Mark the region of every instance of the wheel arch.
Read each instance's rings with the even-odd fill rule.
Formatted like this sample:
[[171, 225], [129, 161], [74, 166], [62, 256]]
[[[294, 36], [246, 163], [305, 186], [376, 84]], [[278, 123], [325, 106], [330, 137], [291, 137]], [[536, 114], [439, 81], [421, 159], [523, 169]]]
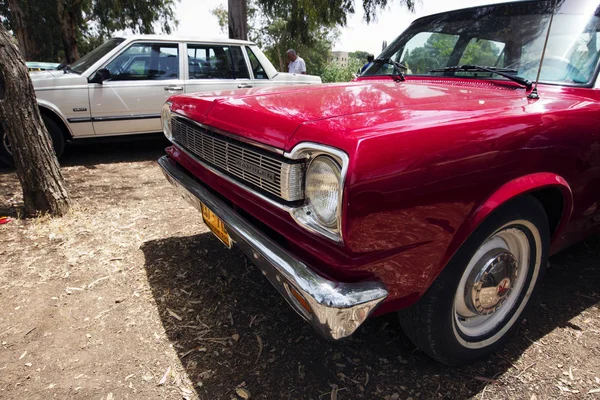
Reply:
[[42, 115], [45, 115], [53, 119], [63, 130], [64, 136], [65, 134], [65, 139], [69, 140], [73, 138], [72, 132], [66, 119], [62, 114], [59, 109], [52, 104], [48, 102], [38, 99], [38, 106]]
[[550, 224], [551, 240], [551, 245], [553, 245], [566, 225], [571, 215], [573, 207], [573, 196], [571, 188], [565, 179], [555, 173], [534, 173], [517, 178], [505, 183], [483, 201], [474, 207], [471, 213], [457, 231], [443, 257], [441, 265], [445, 265], [478, 226], [495, 211], [510, 201], [522, 196], [530, 195], [536, 198], [543, 206]]

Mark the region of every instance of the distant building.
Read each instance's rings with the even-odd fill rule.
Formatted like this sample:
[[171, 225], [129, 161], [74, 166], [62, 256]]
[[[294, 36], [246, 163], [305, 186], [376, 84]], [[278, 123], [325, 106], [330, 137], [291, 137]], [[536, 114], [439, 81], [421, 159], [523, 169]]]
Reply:
[[335, 51], [331, 52], [331, 61], [334, 62], [338, 63], [339, 65], [343, 67], [347, 67], [348, 66], [349, 56], [349, 52], [341, 51]]

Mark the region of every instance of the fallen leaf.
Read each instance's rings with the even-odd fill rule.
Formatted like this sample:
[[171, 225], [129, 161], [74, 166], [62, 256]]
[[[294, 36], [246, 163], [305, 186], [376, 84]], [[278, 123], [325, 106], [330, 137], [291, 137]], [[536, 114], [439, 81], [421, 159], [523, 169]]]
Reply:
[[251, 398], [251, 396], [250, 392], [243, 388], [236, 388], [236, 394], [240, 397], [245, 400], [247, 400]]
[[164, 385], [171, 371], [171, 367], [169, 366], [163, 376], [160, 380], [158, 384], [158, 386]]
[[260, 336], [258, 335], [256, 335], [257, 340], [259, 345], [259, 349], [257, 357], [255, 363], [256, 364], [260, 358], [261, 355], [263, 350], [263, 342]]
[[182, 321], [182, 317], [181, 317], [173, 311], [171, 309], [167, 308], [167, 310], [169, 314], [170, 315], [176, 319], [180, 321]]
[[337, 400], [337, 394], [338, 390], [339, 389], [335, 388], [331, 390], [330, 399], [333, 400]]
[[238, 340], [239, 342], [240, 336], [240, 335], [236, 333], [237, 334], [233, 334], [232, 336], [233, 340], [237, 342]]

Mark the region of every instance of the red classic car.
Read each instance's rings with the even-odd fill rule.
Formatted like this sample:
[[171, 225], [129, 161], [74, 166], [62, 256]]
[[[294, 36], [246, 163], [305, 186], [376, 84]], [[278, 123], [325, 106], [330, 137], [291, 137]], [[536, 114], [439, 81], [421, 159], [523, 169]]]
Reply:
[[399, 311], [402, 328], [418, 347], [441, 363], [463, 364], [496, 350], [516, 325], [541, 282], [548, 256], [600, 229], [600, 84], [597, 80], [600, 49], [600, 7], [597, 0], [518, 1], [455, 11], [417, 19], [352, 83], [183, 95], [171, 97], [162, 110], [164, 132], [173, 144], [159, 162], [167, 178], [202, 215], [206, 224], [226, 246], [238, 245], [301, 316], [326, 338], [339, 339], [352, 334], [370, 315]]

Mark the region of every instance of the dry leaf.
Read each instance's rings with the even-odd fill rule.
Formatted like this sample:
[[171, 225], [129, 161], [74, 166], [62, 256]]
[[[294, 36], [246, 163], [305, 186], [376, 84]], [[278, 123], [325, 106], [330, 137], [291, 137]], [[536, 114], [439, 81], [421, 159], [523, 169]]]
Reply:
[[182, 321], [182, 317], [181, 317], [173, 311], [171, 309], [167, 308], [167, 310], [169, 314], [170, 315], [180, 321]]
[[236, 394], [243, 399], [246, 400], [251, 398], [251, 396], [250, 392], [243, 388], [236, 388]]
[[236, 333], [237, 334], [233, 334], [232, 336], [233, 340], [237, 342], [238, 340], [239, 342], [240, 336], [240, 335]]
[[256, 335], [257, 340], [259, 345], [259, 349], [257, 357], [255, 363], [256, 364], [260, 358], [261, 355], [263, 350], [263, 343], [261, 337], [258, 335]]
[[164, 385], [171, 371], [171, 367], [169, 366], [163, 376], [160, 380], [158, 384], [159, 386]]
[[337, 388], [333, 388], [330, 395], [330, 399], [333, 400], [337, 400], [337, 394], [338, 390]]

